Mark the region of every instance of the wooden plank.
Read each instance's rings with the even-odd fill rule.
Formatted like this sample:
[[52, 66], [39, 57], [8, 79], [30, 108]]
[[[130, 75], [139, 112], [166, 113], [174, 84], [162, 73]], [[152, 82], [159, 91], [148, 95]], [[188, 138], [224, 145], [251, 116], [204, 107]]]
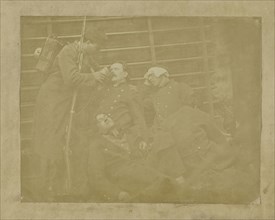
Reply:
[[[149, 64], [147, 65], [151, 64], [151, 61], [143, 61], [139, 62], [128, 62], [127, 65], [129, 66], [136, 65], [140, 65]], [[102, 67], [109, 65], [110, 64], [101, 64]]]
[[203, 66], [205, 73], [206, 71], [207, 76], [206, 83], [208, 96], [209, 108], [209, 112], [212, 117], [214, 117], [213, 96], [212, 98], [211, 88], [210, 79], [211, 76], [209, 72], [208, 55], [206, 39], [205, 32], [205, 27], [203, 18], [200, 19], [200, 25], [201, 27], [200, 32], [201, 30], [201, 35], [203, 43]]
[[27, 103], [34, 102], [36, 99], [36, 97], [38, 93], [40, 87], [38, 86], [30, 86], [26, 87], [21, 87], [20, 92], [20, 102], [23, 103]]
[[154, 40], [154, 36], [152, 30], [152, 26], [151, 19], [149, 18], [147, 18], [147, 21], [149, 36], [150, 50], [151, 54], [152, 64], [155, 65], [156, 63], [156, 54], [154, 44], [155, 46]]
[[27, 105], [21, 104], [20, 109], [20, 120], [23, 121], [29, 120], [33, 118], [34, 112], [35, 104], [34, 102], [32, 103]]
[[[27, 38], [22, 38], [23, 41], [28, 41], [33, 40], [31, 41], [40, 40], [46, 40], [47, 37], [25, 37]], [[65, 35], [63, 36], [58, 36], [58, 39], [67, 39], [76, 38], [80, 38], [81, 35]]]
[[[124, 35], [141, 34], [145, 34], [149, 32], [147, 31], [126, 31], [122, 32], [112, 32], [106, 33], [107, 37], [109, 36]], [[67, 39], [76, 38], [80, 38], [81, 35], [61, 35], [57, 37], [60, 39]], [[30, 40], [44, 40], [47, 38], [45, 37], [28, 37], [21, 39], [25, 41]]]
[[48, 23], [47, 24], [47, 34], [49, 37], [52, 33], [53, 32], [52, 21], [51, 17], [47, 17], [47, 19], [46, 20], [50, 22]]
[[[201, 44], [204, 42], [202, 41], [195, 41], [193, 42], [178, 43], [170, 44], [155, 45], [154, 46], [155, 48], [160, 47], [168, 47], [181, 46], [190, 45]], [[207, 43], [211, 43], [211, 41], [207, 41]]]
[[34, 86], [36, 86], [41, 85], [43, 78], [43, 74], [34, 70], [35, 71], [25, 72], [21, 71], [21, 80], [20, 78], [21, 87]]
[[194, 60], [203, 59], [203, 57], [202, 56], [199, 56], [195, 57], [191, 57], [185, 58], [171, 59], [157, 60], [157, 63], [173, 62], [182, 61]]
[[[188, 73], [182, 73], [174, 74], [170, 74], [170, 78], [176, 78], [189, 76], [193, 76], [198, 75], [205, 74], [205, 72], [190, 72]], [[142, 80], [145, 78], [141, 77], [134, 77], [136, 78], [134, 78], [130, 79], [135, 81], [138, 80]]]
[[[103, 53], [117, 51], [130, 50], [134, 50], [145, 49], [150, 48], [152, 52], [153, 50], [151, 46], [137, 46], [135, 47], [130, 47], [120, 48], [122, 47], [117, 48], [105, 49], [101, 49], [101, 52], [105, 52]], [[198, 43], [185, 43], [183, 44], [174, 44], [160, 45], [156, 45], [152, 47], [168, 47], [172, 46], [170, 47], [180, 46], [196, 44]], [[33, 54], [22, 54], [21, 57], [33, 58]], [[155, 52], [154, 53], [155, 55]]]
[[[120, 48], [122, 47], [118, 48], [106, 49], [101, 49], [100, 52], [105, 52], [103, 53], [110, 52], [118, 51], [132, 50], [147, 49], [151, 47], [149, 46], [139, 46], [135, 47], [130, 47]], [[32, 54], [22, 54], [21, 57], [33, 58], [34, 55]]]
[[[106, 33], [107, 36], [120, 35], [137, 34], [141, 34], [148, 33], [148, 31], [147, 31], [141, 30], [143, 31], [130, 31], [118, 32], [114, 32]], [[191, 27], [188, 27], [188, 28], [164, 29], [156, 30], [152, 30], [152, 32], [163, 32], [176, 31], [180, 31], [188, 29], [195, 29]], [[58, 36], [58, 38], [63, 39], [78, 38], [82, 35], [67, 35], [63, 36]], [[21, 39], [23, 40], [44, 40], [47, 38], [45, 37], [28, 37], [26, 38]], [[196, 28], [197, 30], [197, 27]]]
[[[83, 22], [83, 18], [78, 18], [76, 19], [57, 20], [53, 20], [49, 21], [50, 20], [31, 21], [27, 21], [24, 23], [29, 24], [40, 24], [57, 23], [70, 23], [79, 22]], [[116, 20], [123, 20], [132, 18], [136, 18], [132, 16], [122, 16], [124, 17], [118, 16], [110, 16], [110, 17], [92, 18], [87, 18], [87, 21], [99, 21]]]
[[21, 73], [26, 74], [30, 74], [28, 73], [32, 74], [30, 73], [36, 73], [37, 71], [33, 69], [29, 69], [31, 70], [22, 70]]
[[[187, 30], [196, 29], [200, 29], [200, 26], [192, 26], [190, 27], [173, 28], [161, 29], [159, 29], [151, 30], [154, 32], [164, 32], [179, 31]], [[211, 26], [209, 25], [208, 25], [209, 27]]]
[[128, 50], [132, 50], [147, 49], [151, 47], [149, 46], [137, 46], [135, 47], [128, 47], [120, 48], [122, 47], [118, 48], [106, 49], [101, 49], [100, 52], [108, 52], [117, 51]]
[[106, 33], [107, 36], [122, 35], [138, 34], [140, 34], [148, 33], [148, 30], [142, 30], [140, 31], [131, 31], [117, 32], [112, 32]]
[[205, 72], [190, 72], [188, 73], [182, 73], [176, 74], [172, 74], [169, 76], [173, 78], [174, 76], [175, 78], [180, 77], [191, 76], [205, 74]]
[[24, 92], [24, 91], [37, 90], [39, 89], [39, 86], [23, 86], [25, 87], [21, 87], [21, 91]]
[[[149, 46], [144, 46], [126, 47], [122, 47], [107, 49], [101, 49], [101, 52], [110, 52], [114, 51], [129, 50], [135, 50], [149, 48], [154, 51], [152, 48], [155, 47], [155, 48], [164, 47], [173, 47], [189, 45], [202, 44], [203, 44], [203, 41], [195, 41], [197, 42], [180, 43], [171, 44], [155, 45], [153, 43]], [[33, 57], [33, 54], [23, 54], [20, 56], [25, 57]], [[206, 41], [206, 43], [211, 43], [211, 41]], [[153, 53], [155, 57], [155, 52], [153, 52]], [[152, 54], [152, 58], [153, 60], [153, 56]]]
[[[201, 56], [196, 56], [198, 57], [189, 57], [185, 58], [169, 59], [157, 60], [157, 63], [174, 62], [181, 61], [198, 60], [202, 59], [205, 57]], [[208, 58], [212, 58], [214, 56], [208, 56]]]
[[150, 51], [147, 46], [143, 48], [138, 50], [123, 50], [117, 51], [119, 50], [110, 51], [107, 53], [102, 53], [101, 56], [101, 60], [108, 64], [111, 64], [119, 60], [122, 60], [128, 63], [141, 62], [145, 62], [149, 61], [151, 57], [150, 55]]

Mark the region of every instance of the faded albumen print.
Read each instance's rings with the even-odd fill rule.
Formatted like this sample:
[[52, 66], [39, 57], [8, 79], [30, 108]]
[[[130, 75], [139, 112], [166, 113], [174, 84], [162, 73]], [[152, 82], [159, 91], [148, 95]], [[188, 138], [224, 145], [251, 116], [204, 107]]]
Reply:
[[258, 203], [260, 198], [261, 84], [261, 18], [255, 17], [115, 17], [85, 16], [57, 17], [21, 16], [20, 132], [21, 138], [21, 202], [122, 203], [167, 203], [190, 204], [245, 204]]

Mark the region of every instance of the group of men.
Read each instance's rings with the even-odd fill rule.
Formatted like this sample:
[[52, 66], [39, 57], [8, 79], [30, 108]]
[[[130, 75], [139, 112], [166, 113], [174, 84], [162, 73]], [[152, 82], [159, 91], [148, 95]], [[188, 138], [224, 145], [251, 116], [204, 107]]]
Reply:
[[[141, 86], [135, 86], [130, 83], [130, 73], [126, 63], [119, 61], [101, 69], [96, 63], [96, 56], [99, 52], [104, 36], [97, 32], [86, 32], [82, 51], [79, 51], [80, 43], [76, 42], [66, 45], [57, 56], [51, 73], [41, 87], [37, 99], [33, 139], [34, 143], [34, 150], [39, 158], [39, 178], [34, 184], [34, 198], [38, 201], [56, 201], [64, 199], [66, 178], [64, 153], [65, 137], [67, 132], [72, 102], [73, 92], [78, 91], [76, 108], [74, 108], [72, 134], [70, 138], [70, 159], [72, 182], [72, 188], [68, 195], [75, 201], [78, 197], [81, 201], [110, 202], [222, 202], [225, 196], [228, 202], [240, 201], [240, 198], [246, 198], [245, 192], [239, 190], [240, 178], [236, 178], [239, 174], [234, 167], [234, 151], [209, 115], [192, 107], [193, 98], [193, 91], [188, 85], [171, 80], [168, 70], [158, 66], [154, 66], [148, 69], [144, 76], [144, 81]], [[77, 56], [83, 51], [83, 61], [82, 70], [78, 70]], [[145, 116], [147, 112], [153, 112], [153, 124], [149, 123]]]

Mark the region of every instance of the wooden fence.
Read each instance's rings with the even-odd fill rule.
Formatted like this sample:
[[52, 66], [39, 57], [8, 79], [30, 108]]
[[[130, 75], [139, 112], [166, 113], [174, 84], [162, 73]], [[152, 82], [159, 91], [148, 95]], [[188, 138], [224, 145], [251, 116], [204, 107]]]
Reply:
[[[99, 25], [106, 31], [108, 38], [107, 43], [102, 51], [102, 65], [109, 64], [116, 60], [124, 60], [129, 64], [133, 77], [133, 82], [136, 83], [140, 81], [147, 70], [152, 65], [159, 64], [166, 67], [173, 78], [179, 81], [183, 81], [193, 87], [199, 102], [199, 108], [213, 115], [213, 102], [210, 92], [210, 77], [213, 73], [215, 68], [215, 39], [213, 35], [213, 27], [211, 19], [198, 17], [87, 17], [87, 25]], [[35, 99], [42, 81], [42, 75], [38, 73], [34, 69], [36, 62], [33, 56], [34, 50], [38, 47], [42, 47], [47, 36], [53, 33], [57, 34], [62, 40], [70, 42], [79, 39], [83, 21], [83, 17], [21, 17], [21, 88], [20, 92], [21, 102], [21, 139], [22, 161], [22, 170], [27, 169], [28, 164], [24, 156], [29, 158], [29, 149], [31, 138]]]

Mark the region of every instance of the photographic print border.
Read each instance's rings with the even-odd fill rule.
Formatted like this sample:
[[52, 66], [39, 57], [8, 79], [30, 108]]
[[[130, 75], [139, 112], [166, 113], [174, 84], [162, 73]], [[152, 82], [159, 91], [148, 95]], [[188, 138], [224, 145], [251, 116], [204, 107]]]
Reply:
[[[158, 219], [162, 218], [175, 219], [274, 219], [274, 213], [274, 1], [269, 1], [2, 1], [1, 6], [1, 211], [1, 219]], [[175, 204], [142, 204], [64, 203], [20, 203], [20, 111], [19, 107], [20, 97], [20, 17], [25, 16], [81, 16], [79, 15], [96, 16], [207, 16], [262, 17], [262, 125], [261, 148], [261, 195], [260, 202], [248, 205], [198, 204], [179, 205]]]

